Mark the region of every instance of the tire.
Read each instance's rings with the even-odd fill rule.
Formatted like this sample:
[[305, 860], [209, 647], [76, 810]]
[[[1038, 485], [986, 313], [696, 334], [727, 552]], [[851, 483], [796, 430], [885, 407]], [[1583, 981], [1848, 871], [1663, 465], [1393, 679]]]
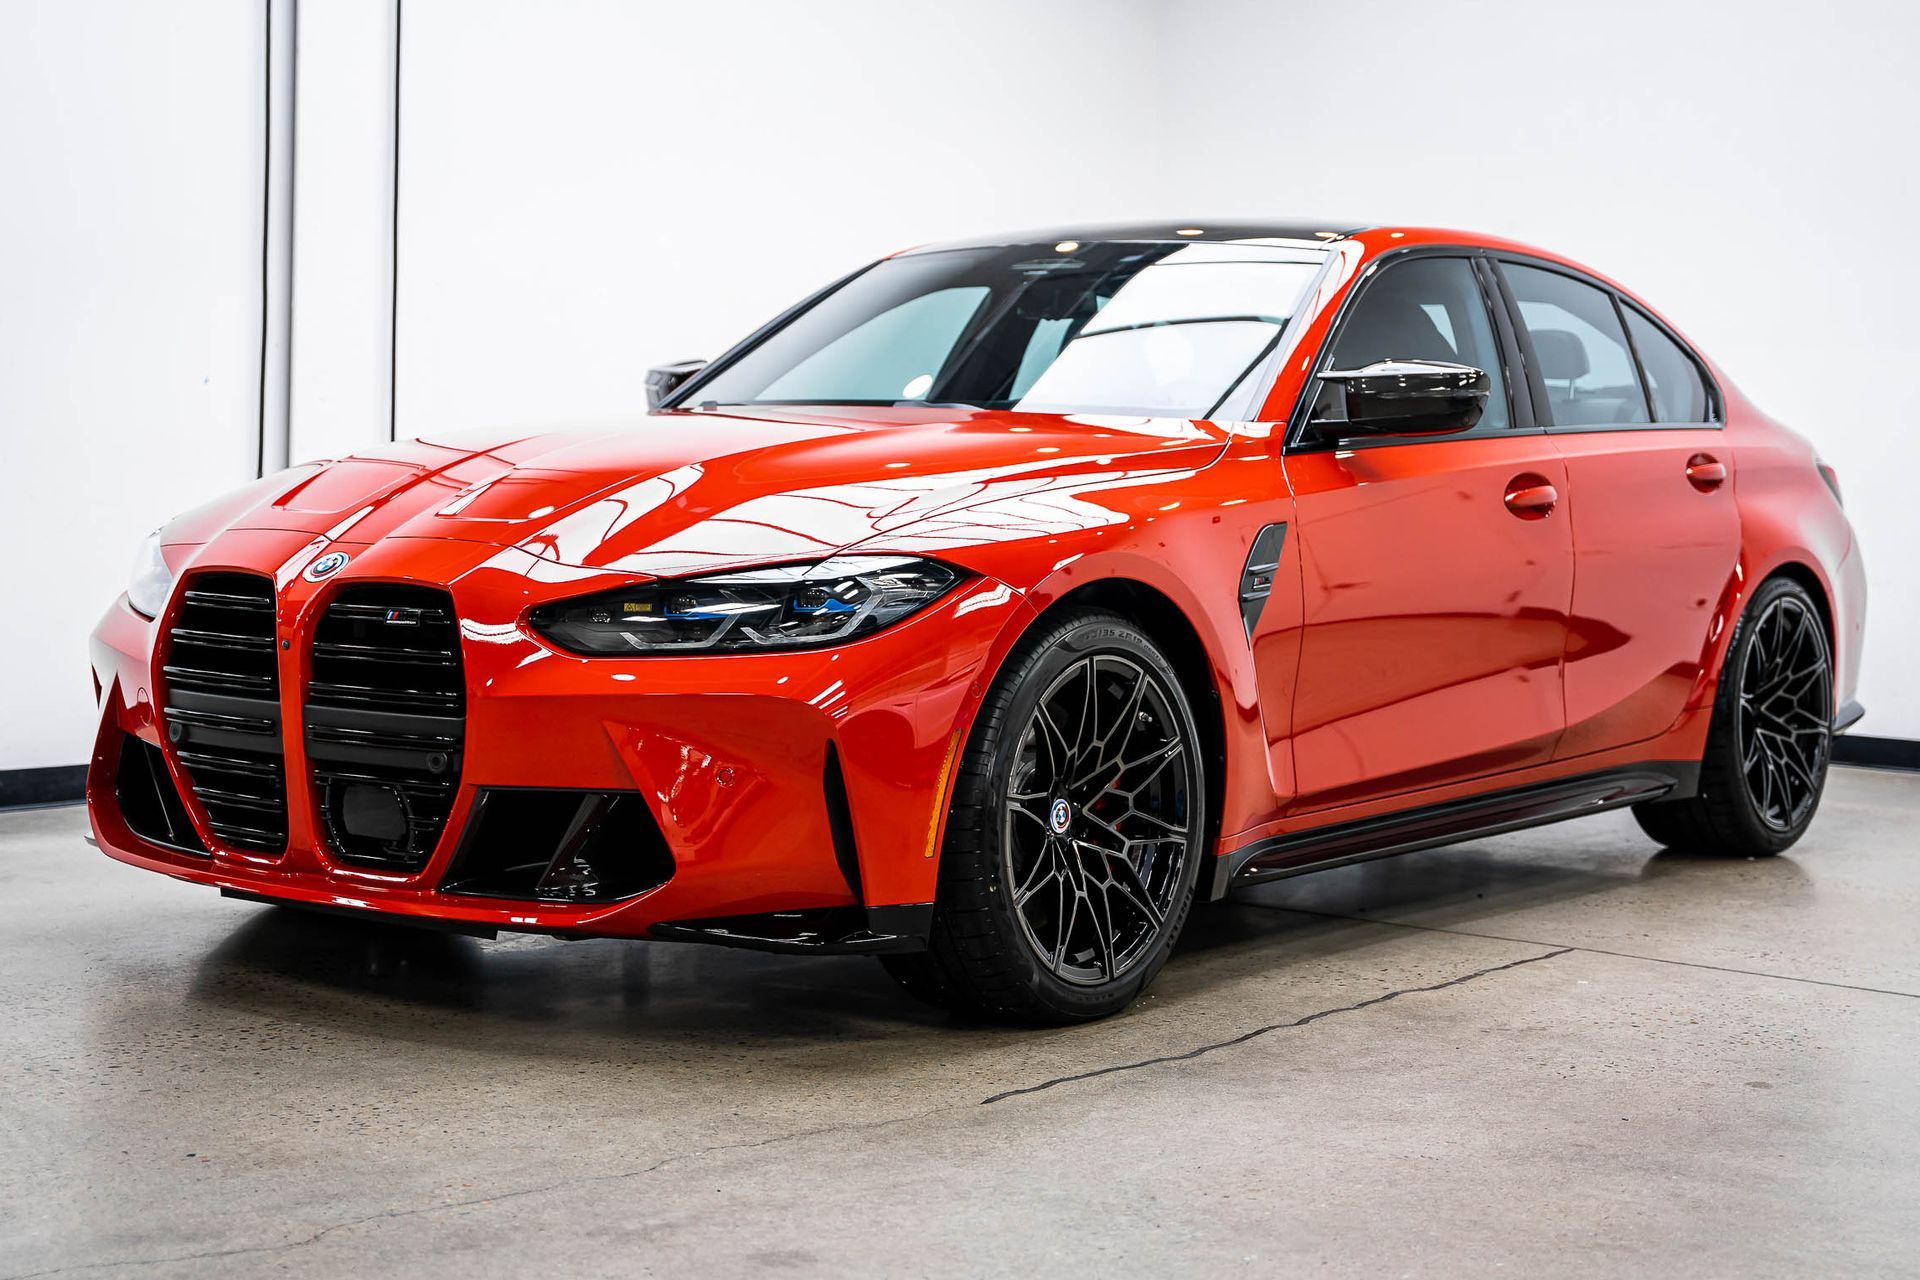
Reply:
[[1830, 752], [1833, 711], [1832, 663], [1825, 625], [1813, 598], [1791, 579], [1773, 578], [1763, 583], [1744, 612], [1730, 643], [1715, 700], [1696, 796], [1635, 806], [1634, 814], [1644, 832], [1663, 845], [1682, 851], [1721, 856], [1775, 856], [1795, 844], [1811, 822], [1823, 792]]
[[886, 968], [911, 994], [969, 1017], [1055, 1026], [1106, 1017], [1128, 1006], [1163, 966], [1189, 914], [1205, 849], [1205, 787], [1197, 728], [1179, 679], [1155, 643], [1129, 622], [1104, 610], [1076, 609], [1044, 624], [1014, 648], [985, 698], [957, 772], [944, 842], [928, 953], [882, 958]]

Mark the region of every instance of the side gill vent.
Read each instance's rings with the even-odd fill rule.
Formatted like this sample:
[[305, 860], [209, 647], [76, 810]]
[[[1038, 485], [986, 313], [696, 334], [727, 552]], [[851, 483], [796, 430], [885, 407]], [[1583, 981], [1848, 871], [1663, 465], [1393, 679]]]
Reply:
[[287, 844], [287, 814], [275, 630], [275, 601], [271, 579], [251, 573], [207, 572], [188, 578], [164, 641], [161, 665], [163, 718], [169, 743], [214, 836], [224, 844], [257, 853], [280, 855]]
[[304, 706], [305, 738], [316, 802], [330, 853], [343, 862], [410, 874], [426, 866], [443, 831], [456, 794], [464, 735], [464, 682], [458, 626], [450, 596], [440, 589], [394, 584], [345, 586], [328, 604], [314, 631], [311, 668]]
[[1283, 551], [1287, 525], [1283, 522], [1266, 525], [1255, 535], [1240, 578], [1239, 589], [1239, 604], [1246, 635], [1249, 641], [1271, 591]]

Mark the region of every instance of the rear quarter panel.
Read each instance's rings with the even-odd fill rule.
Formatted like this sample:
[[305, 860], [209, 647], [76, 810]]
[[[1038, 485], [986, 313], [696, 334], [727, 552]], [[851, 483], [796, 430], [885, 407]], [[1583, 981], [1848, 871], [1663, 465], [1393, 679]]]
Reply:
[[1843, 509], [1816, 470], [1816, 451], [1807, 440], [1761, 413], [1723, 381], [1729, 424], [1739, 454], [1734, 486], [1742, 527], [1740, 570], [1741, 603], [1768, 577], [1787, 566], [1801, 566], [1819, 581], [1830, 607], [1835, 670], [1834, 698], [1837, 707], [1855, 698], [1866, 608], [1865, 569], [1853, 531]]

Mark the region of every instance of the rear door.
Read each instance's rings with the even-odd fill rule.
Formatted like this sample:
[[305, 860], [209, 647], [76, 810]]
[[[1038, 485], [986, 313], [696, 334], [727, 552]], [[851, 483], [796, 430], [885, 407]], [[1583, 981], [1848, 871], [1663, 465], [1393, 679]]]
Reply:
[[1376, 270], [1346, 311], [1318, 367], [1357, 368], [1381, 359], [1436, 359], [1487, 370], [1494, 386], [1485, 417], [1469, 433], [1421, 439], [1294, 440], [1285, 457], [1301, 550], [1304, 620], [1293, 719], [1297, 811], [1342, 805], [1516, 769], [1549, 761], [1564, 727], [1560, 673], [1573, 580], [1573, 545], [1567, 521], [1557, 510], [1567, 477], [1552, 440], [1532, 425], [1530, 402], [1514, 403], [1500, 332], [1507, 316], [1486, 305], [1495, 281], [1481, 258], [1464, 253], [1395, 256]]
[[1504, 259], [1498, 266], [1528, 366], [1530, 393], [1566, 464], [1571, 487], [1566, 508], [1575, 542], [1576, 569], [1565, 666], [1567, 731], [1555, 755], [1565, 758], [1635, 743], [1660, 735], [1677, 720], [1703, 669], [1708, 641], [1739, 555], [1739, 531], [1733, 491], [1735, 459], [1717, 425], [1716, 393], [1697, 359], [1657, 321], [1597, 282], [1545, 264]]

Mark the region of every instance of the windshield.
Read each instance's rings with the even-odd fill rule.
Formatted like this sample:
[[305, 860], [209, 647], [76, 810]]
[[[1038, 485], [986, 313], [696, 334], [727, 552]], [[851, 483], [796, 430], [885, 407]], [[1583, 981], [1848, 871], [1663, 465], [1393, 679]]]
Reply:
[[686, 404], [958, 406], [1054, 413], [1094, 413], [1211, 418], [1264, 362], [1325, 256], [1316, 250], [1247, 244], [1065, 241], [1055, 244], [935, 251], [886, 259], [849, 281], [692, 391]]

